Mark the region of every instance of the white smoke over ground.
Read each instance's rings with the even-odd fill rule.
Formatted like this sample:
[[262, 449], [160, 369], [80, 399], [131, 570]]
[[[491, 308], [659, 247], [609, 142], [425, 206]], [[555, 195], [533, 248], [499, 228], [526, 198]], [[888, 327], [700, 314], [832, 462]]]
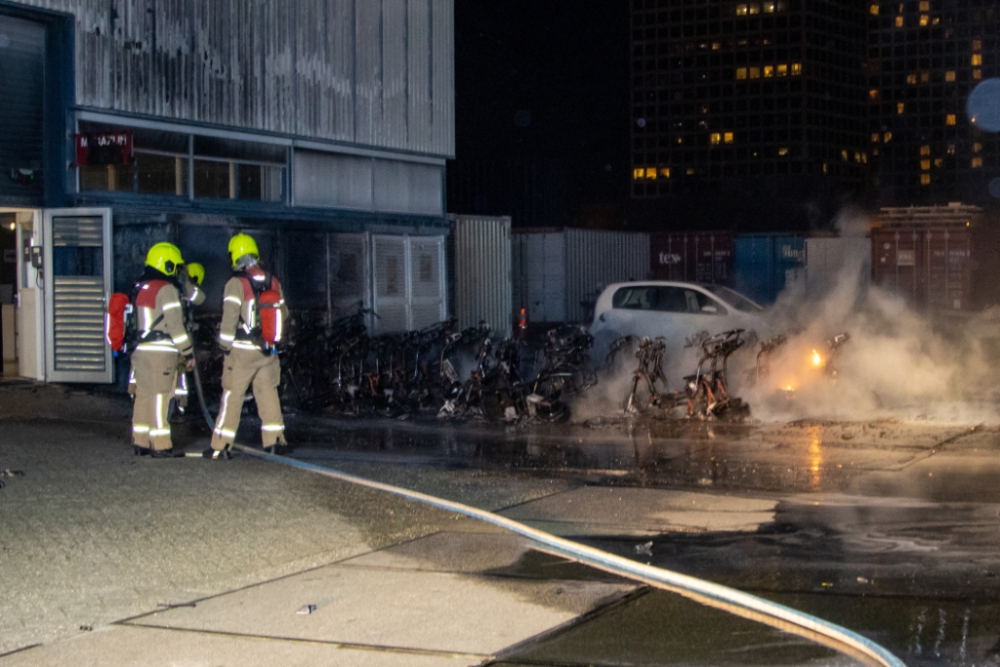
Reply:
[[[750, 404], [752, 417], [766, 422], [805, 419], [870, 420], [888, 418], [963, 423], [997, 422], [1000, 418], [997, 388], [1000, 384], [995, 351], [1000, 340], [1000, 308], [963, 320], [935, 321], [912, 310], [902, 298], [871, 285], [866, 279], [867, 265], [861, 256], [843, 266], [832, 286], [823, 294], [808, 293], [802, 284], [788, 288], [768, 311], [768, 331], [757, 331], [760, 341], [782, 333], [788, 340], [767, 356], [767, 377], [754, 381], [759, 342], [731, 356], [728, 375], [731, 396], [739, 396]], [[633, 349], [600, 375], [598, 384], [572, 403], [574, 420], [621, 416], [637, 364]], [[684, 376], [693, 373], [698, 363], [697, 349], [685, 349], [682, 341], [666, 332], [667, 350], [664, 366], [669, 390], [680, 390]], [[868, 221], [845, 215], [837, 224], [843, 236], [868, 232]], [[827, 342], [843, 332], [850, 336], [831, 361]], [[594, 359], [603, 362], [607, 341], [596, 342]], [[835, 378], [826, 370], [836, 368]]]

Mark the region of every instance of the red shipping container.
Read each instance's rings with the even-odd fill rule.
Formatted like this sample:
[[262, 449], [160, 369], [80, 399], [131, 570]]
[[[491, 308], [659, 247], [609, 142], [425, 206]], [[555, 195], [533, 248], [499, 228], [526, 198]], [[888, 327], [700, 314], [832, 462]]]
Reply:
[[916, 308], [936, 312], [970, 312], [998, 303], [998, 246], [995, 226], [986, 224], [979, 208], [951, 206], [901, 209], [883, 209], [883, 213], [872, 232], [872, 283], [904, 295]]
[[717, 284], [732, 287], [734, 283], [734, 242], [732, 234], [727, 231], [708, 232], [662, 232], [650, 234], [651, 266], [653, 279]]

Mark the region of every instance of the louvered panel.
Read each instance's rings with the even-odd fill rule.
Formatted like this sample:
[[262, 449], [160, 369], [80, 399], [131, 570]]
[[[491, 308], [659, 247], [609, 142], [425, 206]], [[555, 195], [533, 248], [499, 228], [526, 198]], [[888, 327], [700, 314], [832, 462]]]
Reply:
[[105, 371], [105, 359], [103, 277], [69, 276], [55, 276], [54, 281], [54, 368], [59, 371]]

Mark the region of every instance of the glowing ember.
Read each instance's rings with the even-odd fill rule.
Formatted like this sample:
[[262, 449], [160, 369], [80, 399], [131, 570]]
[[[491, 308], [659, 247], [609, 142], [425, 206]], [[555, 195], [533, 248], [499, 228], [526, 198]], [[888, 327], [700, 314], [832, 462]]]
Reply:
[[812, 352], [812, 362], [814, 366], [820, 366], [822, 363], [822, 359], [819, 353], [815, 349]]

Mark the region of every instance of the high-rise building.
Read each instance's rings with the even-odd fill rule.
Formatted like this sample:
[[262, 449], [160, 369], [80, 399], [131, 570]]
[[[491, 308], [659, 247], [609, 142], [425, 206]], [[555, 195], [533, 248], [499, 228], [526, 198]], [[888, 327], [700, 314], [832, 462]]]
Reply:
[[960, 199], [974, 204], [987, 195], [988, 165], [997, 164], [996, 141], [973, 127], [964, 114], [965, 100], [975, 83], [997, 73], [994, 53], [999, 13], [997, 0], [908, 0], [893, 2], [859, 2], [850, 0], [632, 0], [632, 202], [651, 219], [689, 227], [726, 226], [746, 229], [801, 228], [825, 224], [845, 204], [876, 205], [943, 204]]
[[982, 204], [989, 198], [988, 183], [998, 172], [998, 141], [995, 134], [978, 130], [966, 115], [966, 100], [979, 82], [998, 76], [997, 37], [1000, 26], [1000, 4], [995, 0], [907, 0], [905, 2], [869, 2], [869, 70], [870, 148], [873, 176], [880, 205], [886, 206], [931, 205], [959, 201]]

